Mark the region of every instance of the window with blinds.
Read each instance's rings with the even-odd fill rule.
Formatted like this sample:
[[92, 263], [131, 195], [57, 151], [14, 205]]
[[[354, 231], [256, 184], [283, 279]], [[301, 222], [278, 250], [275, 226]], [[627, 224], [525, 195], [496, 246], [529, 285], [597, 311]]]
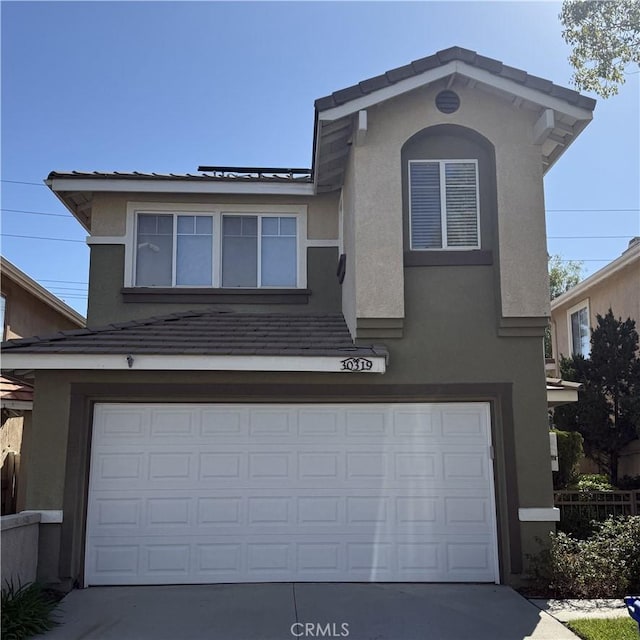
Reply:
[[429, 160], [429, 161], [409, 161], [410, 219], [411, 250], [442, 249], [479, 249], [478, 173], [476, 160]]

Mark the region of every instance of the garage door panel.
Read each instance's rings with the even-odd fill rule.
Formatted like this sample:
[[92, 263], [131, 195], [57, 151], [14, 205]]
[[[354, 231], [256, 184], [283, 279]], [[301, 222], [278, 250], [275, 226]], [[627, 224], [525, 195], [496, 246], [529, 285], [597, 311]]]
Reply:
[[97, 540], [87, 562], [98, 584], [126, 584], [165, 583], [174, 580], [196, 583], [217, 582], [289, 581], [294, 574], [297, 581], [397, 581], [400, 574], [403, 581], [488, 581], [487, 573], [492, 571], [492, 542], [463, 537], [452, 540], [444, 534], [427, 542], [416, 536], [380, 536], [377, 540], [352, 534], [342, 541], [326, 540], [314, 535], [302, 542], [275, 535], [272, 539], [250, 536], [240, 543], [232, 537], [222, 538], [214, 542], [205, 537], [187, 541], [180, 537], [142, 537], [136, 545], [114, 543], [111, 539]]
[[427, 492], [415, 490], [409, 497], [402, 490], [386, 491], [382, 496], [376, 488], [347, 495], [332, 495], [326, 490], [315, 490], [314, 494], [303, 489], [276, 494], [270, 489], [255, 490], [252, 496], [230, 494], [223, 490], [201, 490], [174, 491], [171, 497], [157, 497], [154, 492], [118, 491], [104, 492], [93, 501], [94, 520], [92, 530], [98, 534], [104, 527], [113, 535], [113, 528], [137, 528], [142, 532], [148, 527], [157, 527], [162, 524], [183, 525], [187, 534], [193, 526], [223, 529], [238, 529], [250, 524], [254, 530], [261, 522], [271, 529], [277, 525], [285, 525], [289, 530], [329, 525], [335, 533], [347, 534], [356, 527], [372, 528], [369, 525], [392, 527], [398, 531], [431, 532], [448, 531], [451, 524], [463, 532], [486, 528], [491, 522], [491, 502], [478, 488], [473, 491], [458, 490], [445, 497], [435, 491]]
[[97, 405], [95, 411], [87, 527], [86, 584], [145, 584], [306, 580], [347, 581], [494, 581], [496, 577], [495, 520], [489, 447], [488, 406], [472, 404], [335, 405]]

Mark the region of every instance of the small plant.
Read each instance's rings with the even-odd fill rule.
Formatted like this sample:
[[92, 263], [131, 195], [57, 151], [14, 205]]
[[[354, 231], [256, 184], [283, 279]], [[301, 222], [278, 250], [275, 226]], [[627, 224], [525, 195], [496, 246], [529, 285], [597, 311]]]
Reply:
[[583, 474], [579, 476], [576, 485], [577, 489], [582, 492], [599, 491], [610, 491], [614, 489], [606, 475], [602, 474]]
[[1, 600], [1, 618], [2, 640], [22, 640], [47, 631], [54, 627], [57, 623], [52, 617], [53, 612], [57, 605], [57, 599], [45, 591], [39, 583], [31, 583], [16, 587], [10, 581], [2, 591]]
[[532, 559], [530, 566], [536, 591], [552, 597], [563, 598], [617, 598], [629, 593], [640, 592], [640, 515], [631, 517], [611, 518], [596, 525], [595, 532], [587, 539], [581, 540], [562, 532], [550, 534], [549, 545]]

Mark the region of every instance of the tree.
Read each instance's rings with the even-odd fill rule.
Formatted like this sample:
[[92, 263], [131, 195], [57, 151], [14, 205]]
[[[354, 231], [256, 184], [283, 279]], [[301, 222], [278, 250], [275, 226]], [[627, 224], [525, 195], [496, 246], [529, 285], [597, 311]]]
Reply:
[[577, 403], [556, 407], [554, 419], [558, 428], [577, 431], [584, 437], [585, 452], [608, 474], [613, 485], [618, 481], [618, 462], [621, 449], [640, 435], [640, 357], [638, 353], [639, 338], [633, 320], [616, 319], [610, 308], [605, 316], [597, 315], [597, 327], [591, 332], [591, 357], [585, 358], [581, 355], [561, 359], [562, 378], [584, 384]]
[[624, 71], [628, 64], [633, 63], [640, 65], [640, 3], [636, 0], [564, 0], [559, 18], [564, 28], [562, 35], [564, 39], [572, 48], [569, 60], [575, 70], [572, 80], [579, 90], [593, 91], [604, 98], [617, 94], [620, 86], [625, 82]]
[[[565, 261], [558, 255], [550, 255], [548, 258], [548, 264], [550, 295], [550, 299], [552, 300], [579, 283], [582, 275], [583, 263], [571, 260]], [[552, 353], [551, 334], [550, 327], [546, 328], [544, 341], [545, 357], [552, 358]]]
[[565, 261], [558, 255], [550, 255], [548, 259], [549, 280], [550, 288], [550, 299], [552, 300], [579, 283], [582, 275], [583, 263], [581, 262], [569, 260]]

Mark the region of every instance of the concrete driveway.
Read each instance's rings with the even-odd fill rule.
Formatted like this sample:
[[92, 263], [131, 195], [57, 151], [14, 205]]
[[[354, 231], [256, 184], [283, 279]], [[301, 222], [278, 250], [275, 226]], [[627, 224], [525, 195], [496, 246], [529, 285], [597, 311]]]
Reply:
[[135, 587], [104, 587], [73, 591], [61, 602], [59, 619], [63, 624], [41, 637], [48, 640], [287, 640], [317, 638], [340, 638], [352, 640], [561, 640], [577, 638], [569, 630], [508, 587], [488, 585], [412, 584], [340, 584], [291, 583], [271, 584]]

